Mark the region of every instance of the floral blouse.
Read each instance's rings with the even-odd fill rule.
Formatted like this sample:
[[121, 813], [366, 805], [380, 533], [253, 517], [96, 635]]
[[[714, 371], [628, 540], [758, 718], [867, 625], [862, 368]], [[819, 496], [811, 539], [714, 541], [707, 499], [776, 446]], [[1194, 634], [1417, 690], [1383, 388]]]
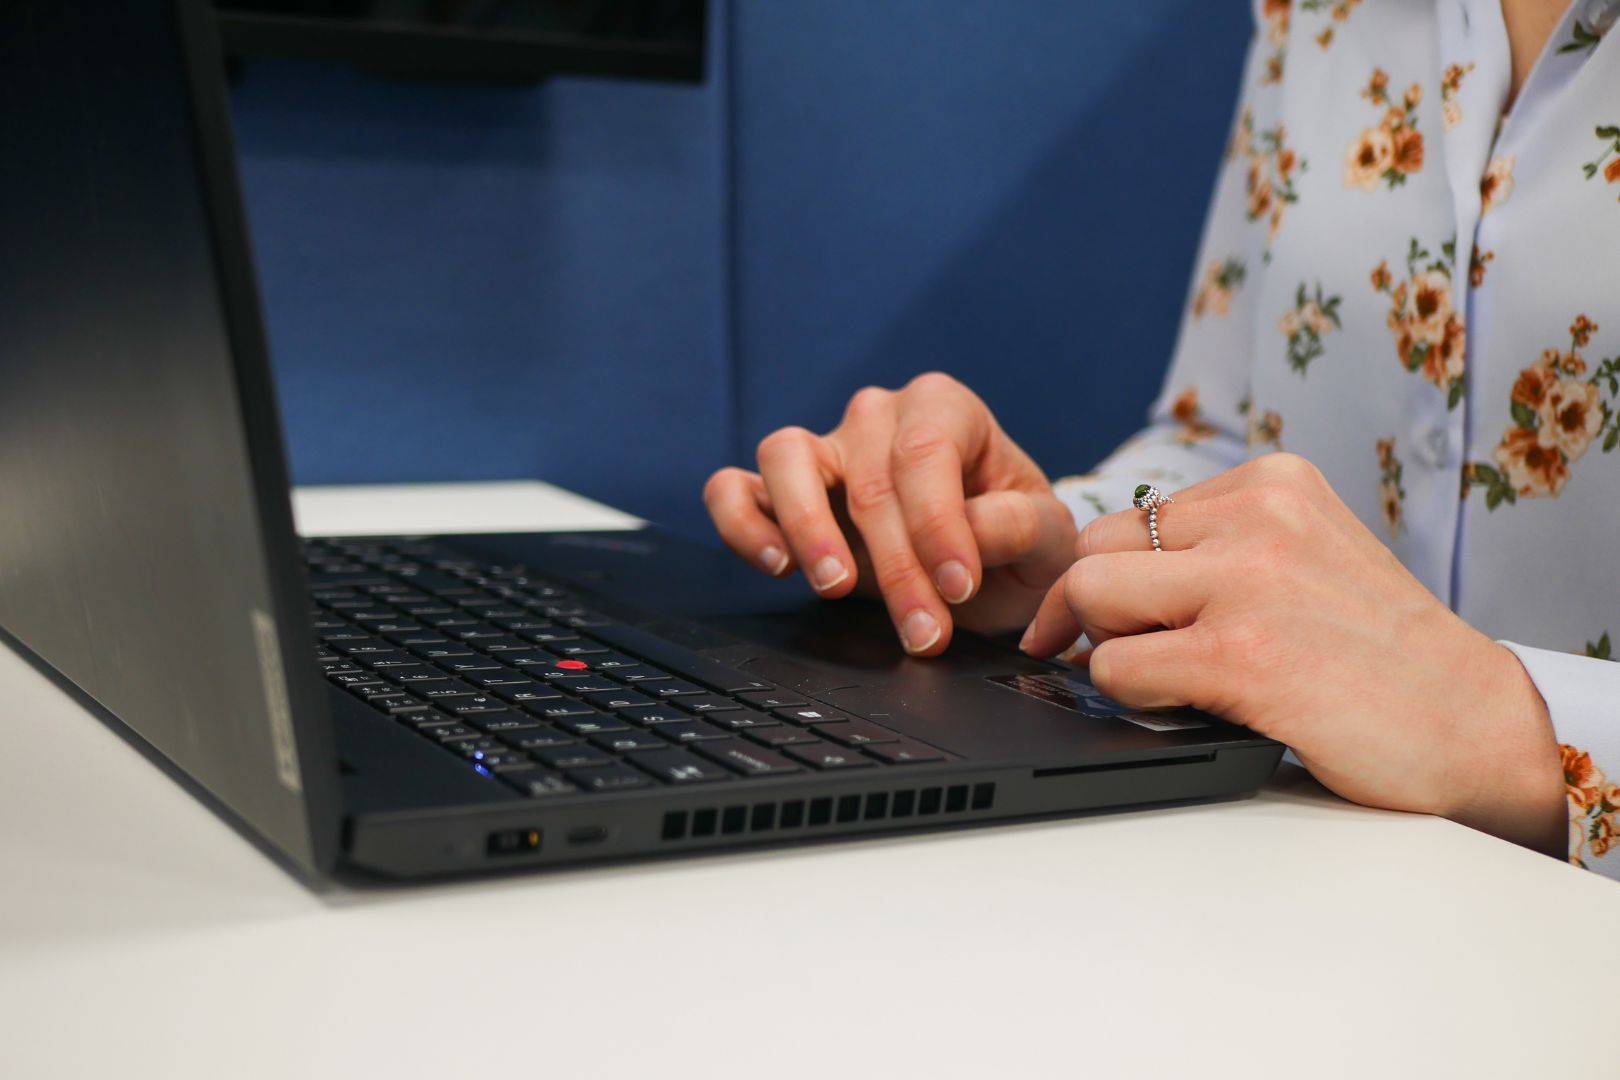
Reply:
[[1620, 0], [1574, 0], [1505, 116], [1511, 58], [1498, 0], [1256, 0], [1258, 25], [1174, 357], [1150, 425], [1090, 474], [1057, 482], [1079, 519], [1124, 507], [1138, 481], [1181, 487], [1240, 463], [1246, 456], [1284, 448], [1313, 460], [1340, 496], [1428, 587], [1464, 619], [1514, 650], [1546, 700], [1562, 749], [1570, 815], [1569, 860], [1620, 878], [1620, 617], [1620, 32]]

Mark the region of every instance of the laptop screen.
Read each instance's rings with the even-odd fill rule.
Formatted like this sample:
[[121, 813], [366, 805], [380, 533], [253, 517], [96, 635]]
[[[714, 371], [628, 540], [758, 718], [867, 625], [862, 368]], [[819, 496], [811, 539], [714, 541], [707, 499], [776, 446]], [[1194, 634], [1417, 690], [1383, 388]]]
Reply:
[[0, 288], [0, 629], [99, 705], [278, 849], [309, 867], [329, 859], [335, 827], [335, 762], [313, 672], [286, 670], [310, 655], [275, 414], [235, 187], [219, 64], [205, 9], [169, 0], [14, 0], [0, 7]]

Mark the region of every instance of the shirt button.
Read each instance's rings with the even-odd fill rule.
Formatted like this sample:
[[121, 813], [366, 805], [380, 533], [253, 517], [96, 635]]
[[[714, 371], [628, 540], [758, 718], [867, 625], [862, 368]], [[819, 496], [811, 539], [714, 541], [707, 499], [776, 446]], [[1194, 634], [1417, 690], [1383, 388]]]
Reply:
[[1431, 466], [1438, 468], [1445, 465], [1448, 457], [1449, 437], [1446, 428], [1437, 426], [1426, 432], [1419, 442], [1423, 456]]
[[1585, 16], [1582, 21], [1588, 28], [1601, 35], [1620, 21], [1620, 0], [1589, 0], [1585, 9]]

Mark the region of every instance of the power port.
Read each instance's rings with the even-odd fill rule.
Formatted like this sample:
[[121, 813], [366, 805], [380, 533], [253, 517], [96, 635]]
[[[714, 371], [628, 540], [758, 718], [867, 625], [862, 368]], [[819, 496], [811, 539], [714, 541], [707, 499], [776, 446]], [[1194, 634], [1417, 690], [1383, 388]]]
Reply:
[[593, 825], [575, 827], [566, 834], [566, 842], [571, 845], [579, 846], [603, 843], [608, 837], [608, 830], [605, 826]]
[[486, 853], [491, 856], [521, 855], [538, 851], [541, 845], [541, 832], [537, 829], [529, 828], [492, 831], [488, 836], [486, 844]]

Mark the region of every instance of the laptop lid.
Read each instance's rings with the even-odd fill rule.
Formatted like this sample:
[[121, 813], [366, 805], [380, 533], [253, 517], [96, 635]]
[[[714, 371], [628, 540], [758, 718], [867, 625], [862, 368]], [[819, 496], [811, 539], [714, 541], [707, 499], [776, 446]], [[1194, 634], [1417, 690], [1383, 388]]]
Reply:
[[212, 13], [198, 0], [10, 0], [0, 8], [0, 425], [0, 626], [10, 638], [104, 708], [277, 850], [310, 871], [326, 868], [335, 856], [339, 820], [336, 759], [320, 681], [305, 662], [312, 653], [274, 397], [237, 183]]

